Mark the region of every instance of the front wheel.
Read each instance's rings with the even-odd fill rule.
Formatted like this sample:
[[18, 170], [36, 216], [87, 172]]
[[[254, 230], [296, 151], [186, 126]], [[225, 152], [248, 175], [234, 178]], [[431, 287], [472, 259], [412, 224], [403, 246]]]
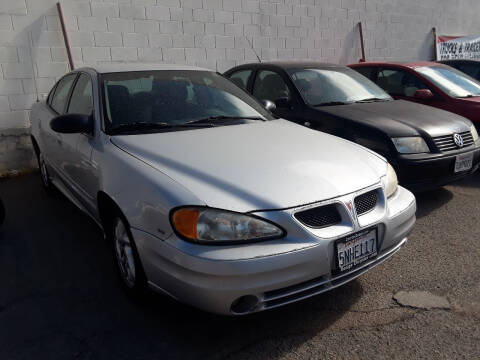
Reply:
[[121, 217], [117, 216], [114, 219], [112, 223], [113, 227], [112, 232], [114, 253], [116, 261], [116, 266], [122, 282], [127, 294], [137, 297], [145, 293], [146, 285], [146, 279], [133, 238], [126, 223]]
[[5, 218], [5, 208], [1, 199], [0, 200], [0, 227], [3, 223]]

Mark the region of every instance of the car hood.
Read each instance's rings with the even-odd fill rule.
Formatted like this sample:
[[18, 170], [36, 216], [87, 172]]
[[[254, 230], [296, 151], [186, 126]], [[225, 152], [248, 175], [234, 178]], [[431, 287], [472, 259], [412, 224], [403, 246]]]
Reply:
[[162, 133], [119, 136], [112, 137], [111, 141], [118, 147], [170, 177], [181, 184], [209, 206], [243, 212], [259, 210], [288, 208], [332, 198], [359, 190], [379, 182], [381, 177], [386, 174], [386, 164], [384, 159], [367, 149], [342, 139], [282, 120], [250, 122], [246, 124]]
[[365, 103], [357, 103], [346, 105], [323, 107], [317, 108], [319, 112], [323, 112], [332, 115], [364, 123], [376, 128], [382, 131], [391, 137], [413, 136], [421, 134], [427, 134], [432, 137], [449, 134], [456, 132], [468, 131], [471, 125], [470, 121], [459, 115], [433, 107], [402, 100]]

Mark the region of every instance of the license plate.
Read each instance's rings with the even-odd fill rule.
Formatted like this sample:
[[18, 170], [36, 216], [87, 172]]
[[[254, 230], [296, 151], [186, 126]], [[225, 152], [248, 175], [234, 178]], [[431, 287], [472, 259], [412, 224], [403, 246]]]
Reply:
[[454, 172], [456, 173], [468, 170], [472, 168], [473, 158], [473, 152], [465, 154], [458, 155], [456, 156]]
[[377, 253], [377, 230], [375, 227], [374, 229], [370, 229], [351, 235], [341, 240], [336, 243], [338, 265], [341, 272], [352, 269], [354, 267], [372, 258], [376, 257]]

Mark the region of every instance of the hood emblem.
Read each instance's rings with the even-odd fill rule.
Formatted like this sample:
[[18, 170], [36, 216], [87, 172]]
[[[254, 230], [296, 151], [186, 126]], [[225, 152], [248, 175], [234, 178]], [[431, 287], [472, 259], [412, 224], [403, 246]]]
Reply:
[[453, 139], [455, 143], [459, 148], [463, 147], [464, 143], [463, 137], [460, 134], [456, 133], [453, 135]]
[[346, 204], [347, 207], [350, 213], [353, 214], [353, 205], [351, 201], [347, 201]]
[[351, 200], [349, 200], [345, 202], [345, 204], [350, 214], [351, 218], [353, 222], [354, 227], [357, 228], [359, 227], [358, 220], [357, 218], [355, 209], [353, 204]]

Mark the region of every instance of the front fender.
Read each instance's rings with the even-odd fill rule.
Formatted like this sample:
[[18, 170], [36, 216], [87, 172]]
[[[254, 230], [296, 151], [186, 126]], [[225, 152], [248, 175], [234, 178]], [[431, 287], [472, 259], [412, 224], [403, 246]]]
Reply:
[[147, 232], [162, 239], [168, 238], [173, 232], [169, 219], [169, 213], [172, 208], [186, 204], [204, 206], [205, 204], [181, 184], [137, 158], [127, 153], [108, 141], [105, 145], [103, 150], [98, 159], [99, 164], [102, 170], [101, 175], [102, 190], [111, 197], [126, 217], [131, 227]]

